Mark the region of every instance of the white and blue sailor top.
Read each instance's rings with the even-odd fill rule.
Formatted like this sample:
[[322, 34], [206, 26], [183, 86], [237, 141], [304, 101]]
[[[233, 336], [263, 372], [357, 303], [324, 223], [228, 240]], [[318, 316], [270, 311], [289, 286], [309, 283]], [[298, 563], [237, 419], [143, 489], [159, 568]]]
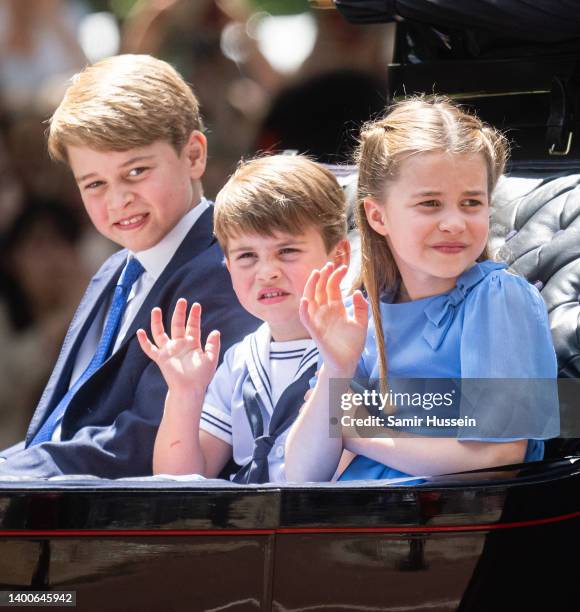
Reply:
[[[286, 438], [290, 427], [304, 401], [304, 396], [309, 387], [309, 380], [315, 372], [318, 359], [318, 350], [311, 339], [282, 342], [273, 342], [268, 325], [264, 323], [257, 330], [229, 349], [208, 388], [201, 415], [200, 428], [231, 445], [234, 461], [242, 468], [232, 479], [241, 483], [285, 482], [284, 458]], [[267, 465], [260, 466], [259, 454], [267, 459]]]

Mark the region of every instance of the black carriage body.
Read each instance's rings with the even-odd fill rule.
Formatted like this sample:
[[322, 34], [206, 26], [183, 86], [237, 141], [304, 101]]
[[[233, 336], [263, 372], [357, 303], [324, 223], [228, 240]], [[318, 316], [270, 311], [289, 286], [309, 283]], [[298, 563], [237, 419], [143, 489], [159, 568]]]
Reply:
[[274, 486], [254, 487], [219, 484], [152, 483], [87, 480], [59, 487], [55, 483], [40, 485], [6, 484], [0, 496], [2, 515], [0, 530], [0, 590], [76, 591], [79, 610], [415, 610], [576, 610], [579, 596], [572, 553], [580, 535], [580, 473], [572, 460], [560, 460], [513, 470], [509, 468], [461, 476], [434, 478], [418, 487], [364, 485]]
[[[251, 487], [213, 481], [203, 482], [73, 480], [0, 482], [0, 590], [75, 590], [79, 610], [302, 611], [347, 611], [412, 610], [476, 612], [526, 610], [577, 611], [579, 604], [576, 550], [580, 537], [580, 450], [576, 439], [554, 441], [544, 462], [428, 479], [420, 485], [361, 483]], [[580, 29], [571, 17], [560, 31], [536, 20], [523, 37], [515, 35], [518, 28], [481, 26], [482, 15], [456, 15], [468, 3], [415, 1], [413, 14], [409, 2], [336, 1], [341, 11], [353, 21], [400, 20], [396, 61], [388, 75], [391, 98], [412, 92], [445, 93], [474, 106], [485, 119], [506, 130], [515, 147], [510, 172], [513, 178], [536, 181], [532, 188], [513, 194], [510, 179], [500, 187], [493, 239], [498, 249], [510, 242], [509, 261], [532, 281], [542, 280], [558, 351], [561, 376], [580, 376], [580, 268], [580, 151], [577, 35]], [[496, 19], [499, 3], [482, 1], [476, 4], [488, 7]], [[537, 223], [549, 232], [521, 232]], [[565, 8], [576, 3], [556, 2], [552, 6]], [[569, 275], [554, 274], [569, 265]], [[539, 27], [543, 36], [529, 34]], [[531, 242], [513, 236], [532, 236]], [[524, 12], [519, 25], [525, 30]]]

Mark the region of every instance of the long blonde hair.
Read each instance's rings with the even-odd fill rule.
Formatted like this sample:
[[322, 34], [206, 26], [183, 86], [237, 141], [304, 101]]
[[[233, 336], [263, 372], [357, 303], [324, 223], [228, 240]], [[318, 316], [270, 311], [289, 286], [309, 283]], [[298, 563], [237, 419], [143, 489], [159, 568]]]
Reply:
[[[382, 388], [386, 389], [387, 368], [384, 337], [380, 307], [380, 294], [385, 291], [395, 291], [401, 282], [400, 273], [392, 253], [384, 237], [373, 230], [367, 220], [364, 205], [365, 198], [371, 197], [380, 202], [388, 191], [389, 183], [395, 180], [402, 160], [412, 154], [437, 151], [453, 154], [482, 154], [486, 163], [488, 179], [488, 192], [490, 196], [505, 167], [509, 149], [506, 138], [499, 132], [445, 98], [421, 96], [410, 98], [394, 104], [382, 118], [368, 123], [362, 129], [355, 158], [359, 170], [356, 217], [361, 239], [361, 275], [355, 284], [355, 288], [363, 288], [368, 295], [374, 320]], [[488, 259], [487, 247], [477, 260]]]

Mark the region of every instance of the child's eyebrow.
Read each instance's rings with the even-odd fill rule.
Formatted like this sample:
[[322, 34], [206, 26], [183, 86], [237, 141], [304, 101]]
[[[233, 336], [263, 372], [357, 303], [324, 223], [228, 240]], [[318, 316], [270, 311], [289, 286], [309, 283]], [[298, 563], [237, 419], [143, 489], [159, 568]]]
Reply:
[[[152, 155], [144, 155], [142, 156], [137, 156], [130, 159], [120, 165], [120, 168], [125, 168], [125, 167], [140, 161], [149, 160], [155, 157]], [[96, 172], [91, 172], [86, 174], [79, 177], [74, 177], [78, 184], [79, 183], [92, 177], [98, 176]]]
[[[286, 240], [282, 242], [275, 244], [273, 248], [283, 248], [288, 246], [301, 245], [306, 243], [306, 240], [294, 239], [296, 240]], [[228, 253], [232, 254], [245, 251], [250, 251], [255, 250], [255, 247], [249, 246], [240, 246], [234, 249], [228, 249]]]
[[[431, 197], [443, 195], [441, 191], [429, 190], [424, 191], [418, 192], [412, 195], [412, 197]], [[466, 190], [462, 192], [462, 195], [473, 196], [477, 196], [486, 195], [487, 192], [483, 190]]]
[[120, 167], [122, 168], [137, 162], [151, 159], [155, 156], [151, 155], [140, 155], [142, 156], [137, 156], [130, 159], [123, 163]]
[[278, 248], [283, 247], [294, 245], [301, 245], [306, 243], [308, 241], [298, 239], [295, 239], [291, 240], [287, 240], [283, 242], [281, 242], [276, 245]]
[[96, 173], [92, 172], [87, 174], [86, 174], [79, 177], [75, 177], [75, 179], [77, 182], [78, 183], [82, 182], [88, 179], [89, 178], [96, 176]]
[[486, 195], [487, 193], [487, 191], [481, 190], [468, 190], [464, 192], [463, 191], [464, 195], [473, 196], [477, 196]]

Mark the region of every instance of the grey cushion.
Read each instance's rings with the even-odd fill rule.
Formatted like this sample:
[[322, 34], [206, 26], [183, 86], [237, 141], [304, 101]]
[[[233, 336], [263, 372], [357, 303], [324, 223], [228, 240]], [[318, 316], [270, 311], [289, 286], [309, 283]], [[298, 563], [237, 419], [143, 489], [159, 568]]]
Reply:
[[494, 195], [490, 245], [496, 258], [507, 262], [514, 271], [525, 277], [539, 288], [548, 308], [551, 328], [559, 365], [559, 377], [580, 377], [580, 174], [543, 178], [510, 176], [501, 180]]

